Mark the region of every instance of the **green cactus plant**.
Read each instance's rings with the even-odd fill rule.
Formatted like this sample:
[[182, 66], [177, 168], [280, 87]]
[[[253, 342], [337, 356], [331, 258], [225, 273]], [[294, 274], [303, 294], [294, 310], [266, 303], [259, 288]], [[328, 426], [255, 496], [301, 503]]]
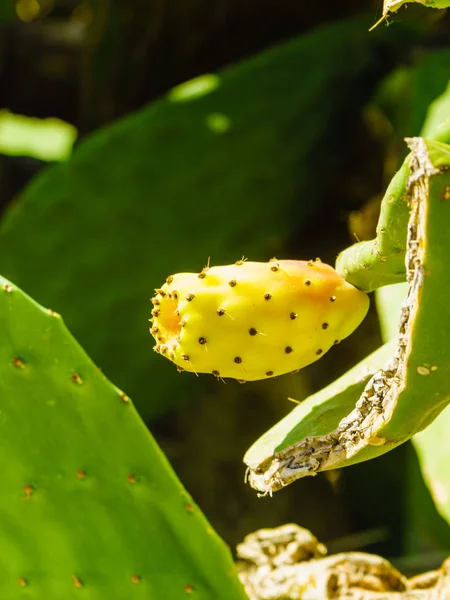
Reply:
[[183, 273], [169, 276], [152, 301], [154, 305], [151, 332], [157, 342], [154, 350], [173, 361], [179, 369], [194, 372], [213, 373], [217, 378], [232, 377], [241, 382], [268, 378], [295, 371], [317, 360], [333, 346], [352, 333], [366, 315], [369, 307], [369, 297], [348, 283], [330, 266], [317, 259], [313, 261], [274, 260], [267, 263], [248, 262], [242, 258], [233, 265], [205, 268], [199, 273]]
[[10, 2], [4, 2], [0, 4], [0, 23], [12, 21], [17, 20], [17, 16], [15, 8], [14, 3]]
[[[339, 381], [332, 387], [321, 392], [312, 408], [298, 407], [264, 436], [249, 450], [244, 459], [250, 471], [249, 480], [252, 486], [264, 493], [270, 493], [303, 476], [369, 459], [382, 454], [402, 443], [431, 423], [450, 401], [447, 389], [450, 359], [448, 341], [450, 334], [450, 307], [442, 288], [446, 281], [446, 260], [450, 250], [450, 241], [445, 224], [450, 218], [450, 145], [414, 137], [408, 142], [412, 152], [402, 170], [410, 169], [406, 193], [410, 213], [408, 227], [406, 262], [409, 290], [402, 312], [395, 351], [382, 367], [365, 374], [369, 379], [362, 393], [358, 385], [360, 370], [352, 371], [341, 381], [352, 393], [346, 406], [340, 399]], [[353, 282], [360, 273], [365, 287], [372, 286], [372, 278], [363, 279], [369, 264], [361, 260], [360, 245], [348, 250], [338, 266], [346, 272], [344, 265], [359, 265], [351, 270]], [[403, 186], [397, 186], [395, 197], [391, 186], [383, 202], [399, 207], [405, 196]], [[396, 266], [395, 256], [391, 262], [380, 253], [373, 252], [371, 258], [373, 264]], [[387, 221], [387, 227], [396, 220], [394, 209]], [[382, 348], [374, 357], [384, 359]], [[399, 244], [405, 232], [399, 227]], [[400, 223], [405, 211], [401, 208]], [[379, 281], [385, 282], [384, 276], [380, 276]], [[377, 239], [371, 246], [376, 247]]]
[[[334, 431], [339, 423], [349, 415], [361, 397], [365, 387], [376, 373], [386, 365], [394, 353], [393, 340], [385, 345], [341, 378], [306, 401], [258, 440], [247, 453], [245, 459], [250, 469], [270, 476], [270, 468], [274, 473], [279, 466], [277, 462], [278, 453], [300, 445], [309, 438], [316, 438]], [[380, 297], [390, 289], [383, 286], [406, 279], [405, 257], [409, 212], [405, 198], [409, 167], [409, 158], [402, 166], [389, 185], [382, 204], [376, 239], [356, 244], [343, 252], [338, 258], [336, 268], [352, 284], [368, 292], [376, 288]], [[426, 85], [430, 71], [435, 75], [433, 81], [435, 91], [445, 87], [445, 66], [448, 62], [448, 52], [442, 51], [432, 54], [423, 61], [415, 71], [415, 101], [410, 107], [412, 126], [417, 131], [417, 122], [427, 113], [421, 134], [441, 142], [450, 142], [450, 122], [449, 117], [450, 87], [439, 97], [434, 100], [426, 113], [424, 106], [424, 96], [430, 100], [430, 86]], [[386, 341], [395, 336], [392, 330], [394, 324], [397, 335], [398, 325], [392, 317], [381, 313], [381, 324]], [[355, 459], [342, 463], [348, 464], [382, 453], [387, 449], [383, 445], [356, 455]], [[298, 469], [296, 475], [301, 476], [309, 473]], [[406, 439], [413, 433], [409, 432], [402, 440]], [[313, 474], [317, 471], [312, 468], [309, 472]], [[428, 333], [426, 339], [431, 340]]]
[[0, 551], [0, 597], [14, 600], [25, 597], [37, 600], [66, 600], [83, 597], [95, 600], [149, 600], [193, 598], [203, 599], [244, 600], [246, 596], [239, 581], [228, 549], [214, 531], [179, 481], [139, 417], [127, 395], [113, 386], [87, 356], [65, 327], [59, 315], [38, 305], [10, 282], [0, 277], [0, 384], [1, 394], [0, 443], [0, 468], [2, 475], [0, 490], [1, 538]]
[[[303, 404], [259, 441], [246, 456], [250, 483], [262, 493], [271, 493], [299, 477], [377, 456], [400, 444], [429, 424], [450, 400], [445, 388], [450, 372], [446, 342], [450, 332], [450, 308], [438, 292], [445, 284], [445, 260], [450, 244], [442, 235], [442, 225], [450, 216], [450, 147], [438, 142], [434, 140], [410, 139], [412, 153], [388, 189], [376, 241], [351, 247], [337, 262], [338, 272], [319, 262], [277, 261], [267, 264], [238, 261], [234, 266], [205, 268], [200, 274], [177, 274], [156, 291], [151, 332], [157, 341], [156, 350], [186, 370], [245, 380], [265, 379], [311, 364], [352, 331], [368, 312], [367, 292], [408, 276], [409, 292], [401, 314], [399, 335], [336, 382]], [[69, 334], [57, 313], [39, 306], [6, 279], [0, 278], [0, 387], [3, 397], [0, 415], [2, 486], [0, 497], [3, 530], [0, 548], [0, 595], [12, 600], [26, 596], [40, 600], [68, 600], [82, 595], [93, 600], [183, 598], [245, 600], [229, 551], [183, 488], [139, 418], [128, 396], [110, 384]], [[128, 354], [128, 327], [114, 318], [129, 313], [144, 332], [142, 289], [165, 268], [159, 255], [172, 264], [173, 254], [182, 262], [193, 259], [171, 252], [171, 236], [180, 237], [198, 220], [203, 243], [194, 244], [198, 259], [209, 245], [226, 254], [238, 238], [259, 254], [292, 226], [288, 208], [295, 205], [300, 218], [313, 211], [306, 201], [300, 207], [293, 202], [300, 191], [292, 189], [299, 157], [307, 161], [312, 147], [318, 169], [322, 154], [339, 161], [327, 138], [316, 131], [281, 157], [272, 142], [281, 131], [282, 142], [301, 111], [286, 91], [292, 86], [294, 100], [304, 96], [292, 81], [280, 92], [286, 73], [265, 57], [240, 70], [203, 78], [176, 89], [156, 106], [94, 137], [65, 169], [49, 171], [12, 210], [2, 227], [0, 246], [8, 250], [2, 259], [13, 271], [24, 259], [38, 287], [42, 285], [42, 254], [58, 261], [66, 280], [57, 275], [60, 297], [76, 306], [81, 329], [90, 330], [102, 315], [104, 336], [98, 346], [108, 346], [110, 330]], [[218, 144], [206, 136], [222, 136], [229, 143], [237, 126], [247, 125], [239, 94], [235, 116], [209, 110], [253, 76], [256, 83], [268, 77], [268, 63], [279, 78], [271, 83], [293, 113], [280, 111], [278, 126], [270, 122], [267, 149], [259, 154], [255, 171], [233, 181], [228, 188], [235, 208], [241, 209], [247, 180], [257, 208], [260, 200], [253, 180], [280, 159], [273, 171], [288, 192], [283, 210], [270, 200], [284, 191], [276, 184], [268, 195], [269, 215], [258, 224], [251, 213], [239, 220], [238, 233], [232, 218], [218, 236], [208, 225], [212, 215], [187, 214], [189, 205], [201, 189], [206, 210], [211, 208], [210, 189], [217, 189], [217, 158], [239, 149], [241, 159], [263, 147], [251, 124], [250, 143]], [[170, 178], [161, 177], [154, 213], [146, 224], [139, 214], [131, 227], [119, 209], [109, 234], [116, 245], [113, 262], [93, 226], [96, 254], [86, 247], [73, 259], [54, 252], [55, 246], [74, 248], [61, 227], [49, 228], [59, 236], [58, 244], [36, 246], [33, 258], [23, 246], [23, 229], [32, 233], [51, 216], [57, 225], [61, 207], [79, 208], [82, 219], [71, 224], [72, 240], [79, 240], [86, 208], [71, 206], [93, 156], [100, 156], [106, 168], [97, 181], [88, 183], [84, 203], [99, 197], [95, 222], [103, 235], [110, 198], [103, 184], [138, 180], [133, 208], [149, 189], [135, 173], [135, 157], [122, 151], [130, 138], [140, 152], [150, 147], [156, 160], [140, 162], [138, 168], [156, 178], [162, 165], [181, 172], [170, 193], [181, 200], [172, 204], [159, 196]], [[206, 168], [182, 167], [187, 154], [194, 163], [198, 158], [184, 134], [188, 131], [206, 157], [211, 147], [218, 152]], [[112, 264], [111, 288], [87, 295], [103, 265]], [[134, 245], [123, 241], [138, 240], [136, 224], [158, 230], [159, 240]], [[311, 68], [314, 77], [304, 86], [327, 104], [334, 104]], [[163, 376], [152, 396], [162, 406], [170, 394]], [[155, 373], [147, 368], [147, 356], [133, 346], [137, 361], [152, 383]], [[87, 263], [88, 277], [83, 280], [67, 270], [78, 261]], [[174, 166], [168, 159], [182, 137], [184, 154]], [[145, 279], [130, 257], [135, 249], [145, 264]], [[55, 201], [40, 202], [60, 182]], [[69, 289], [71, 284], [85, 304], [83, 312]], [[249, 93], [247, 98], [259, 98], [265, 85]], [[307, 55], [317, 42], [300, 47]], [[268, 244], [263, 232], [272, 233], [276, 239]], [[340, 42], [346, 27], [334, 31]], [[331, 29], [317, 46], [322, 51]], [[199, 135], [200, 123], [209, 131]], [[343, 70], [355, 68], [350, 60]], [[225, 217], [219, 208], [214, 218]], [[260, 236], [248, 235], [256, 227]]]
[[[358, 125], [358, 116], [377, 83], [417, 35], [411, 28], [381, 29], [371, 36], [364, 34], [369, 20], [364, 16], [331, 23], [232, 66], [217, 74], [206, 76], [177, 89], [133, 115], [99, 131], [80, 143], [69, 162], [48, 169], [35, 179], [5, 214], [0, 225], [0, 271], [39, 301], [62, 312], [69, 327], [100, 367], [133, 397], [138, 409], [145, 419], [155, 418], [182, 399], [194, 398], [205, 391], [202, 380], [172, 377], [171, 368], [151, 352], [146, 329], [149, 290], [169, 273], [187, 270], [194, 264], [204, 265], [209, 255], [215, 264], [226, 264], [236, 259], [236, 250], [258, 261], [285, 251], [286, 241], [312, 214], [319, 212], [325, 189], [347, 153], [347, 145]], [[133, 352], [133, 369], [129, 365], [129, 347]], [[326, 165], [327, 177], [317, 177]], [[86, 291], [95, 290], [86, 303]]]

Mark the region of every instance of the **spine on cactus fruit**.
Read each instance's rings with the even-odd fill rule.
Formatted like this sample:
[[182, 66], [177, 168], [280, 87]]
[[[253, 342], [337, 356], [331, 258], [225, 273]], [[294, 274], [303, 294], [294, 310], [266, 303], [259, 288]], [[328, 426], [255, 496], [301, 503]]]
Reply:
[[199, 373], [211, 373], [217, 378], [231, 377], [241, 382], [266, 378], [296, 371], [315, 361], [341, 340], [351, 334], [367, 314], [369, 303], [367, 295], [346, 282], [332, 267], [319, 261], [272, 260], [267, 263], [249, 262], [243, 258], [232, 265], [203, 268], [200, 273], [181, 273], [169, 276], [163, 286], [155, 290], [150, 331], [156, 341], [154, 350], [175, 363], [179, 369]]

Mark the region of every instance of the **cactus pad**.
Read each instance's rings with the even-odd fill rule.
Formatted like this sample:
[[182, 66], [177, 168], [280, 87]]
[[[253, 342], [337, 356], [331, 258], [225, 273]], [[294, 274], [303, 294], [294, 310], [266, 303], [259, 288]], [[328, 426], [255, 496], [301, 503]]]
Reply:
[[195, 372], [211, 373], [217, 377], [228, 377], [243, 381], [258, 380], [291, 372], [302, 368], [318, 359], [334, 345], [352, 333], [366, 315], [369, 304], [368, 296], [348, 283], [330, 266], [318, 261], [272, 260], [266, 263], [238, 261], [233, 265], [204, 268], [200, 273], [181, 273], [169, 277], [153, 299], [152, 324], [150, 330], [156, 341], [155, 351], [172, 360], [180, 369]]
[[115, 388], [92, 362], [72, 337], [57, 314], [42, 308], [0, 276], [0, 470], [3, 476], [0, 491], [0, 597], [5, 599], [66, 600], [81, 598], [92, 600], [180, 600], [191, 597], [200, 600], [244, 600], [246, 596], [238, 579], [229, 550], [213, 530], [179, 481], [139, 417], [127, 395]]

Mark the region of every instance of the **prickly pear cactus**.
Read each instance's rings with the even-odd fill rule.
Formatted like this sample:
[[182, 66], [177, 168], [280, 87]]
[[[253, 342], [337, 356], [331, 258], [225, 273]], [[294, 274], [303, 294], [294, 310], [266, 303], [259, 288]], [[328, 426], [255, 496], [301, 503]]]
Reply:
[[[380, 79], [394, 66], [403, 50], [419, 36], [411, 27], [381, 28], [371, 36], [365, 34], [369, 22], [366, 15], [327, 24], [220, 72], [182, 86], [161, 99], [82, 140], [70, 161], [42, 172], [10, 207], [0, 223], [0, 271], [42, 302], [62, 312], [69, 327], [101, 368], [133, 396], [139, 412], [147, 421], [180, 403], [191, 401], [204, 391], [201, 382], [170, 376], [170, 368], [151, 352], [145, 324], [150, 277], [155, 287], [168, 273], [190, 270], [190, 265], [203, 263], [211, 252], [217, 265], [234, 261], [234, 249], [258, 259], [280, 251], [299, 225], [321, 210], [326, 187], [346, 157], [353, 133], [359, 127], [357, 118]], [[99, 314], [109, 323], [115, 326], [99, 326]], [[133, 368], [129, 368], [129, 347], [133, 347]], [[120, 10], [129, 10], [130, 1], [126, 0]], [[95, 290], [86, 302], [86, 290]], [[318, 177], [326, 165], [326, 177]], [[167, 238], [169, 222], [171, 243]]]
[[137, 414], [129, 398], [113, 386], [90, 360], [72, 337], [56, 313], [44, 309], [0, 276], [0, 532], [0, 597], [5, 599], [66, 600], [82, 597], [91, 600], [181, 600], [186, 597], [202, 599], [245, 600], [245, 595], [236, 575], [231, 555], [182, 486]]
[[238, 261], [233, 265], [205, 268], [199, 274], [185, 273], [169, 276], [152, 301], [154, 305], [151, 332], [157, 342], [155, 350], [175, 363], [180, 370], [211, 373], [217, 377], [230, 377], [242, 381], [263, 379], [295, 371], [315, 361], [333, 346], [352, 333], [366, 315], [369, 304], [368, 296], [347, 282], [330, 266], [318, 261], [272, 260], [268, 263]]
[[[397, 189], [402, 197], [393, 199], [389, 192], [383, 201], [398, 207], [400, 199], [406, 200], [409, 212], [405, 263], [409, 288], [403, 305], [394, 348], [388, 345], [379, 350], [371, 361], [373, 369], [366, 363], [294, 410], [253, 445], [244, 459], [249, 468], [249, 483], [263, 493], [271, 493], [304, 476], [374, 458], [396, 447], [427, 427], [450, 402], [449, 386], [450, 376], [450, 307], [446, 291], [449, 283], [447, 263], [450, 249], [448, 226], [450, 219], [450, 146], [436, 141], [419, 138], [407, 139], [411, 152], [406, 162], [410, 173], [406, 190]], [[403, 222], [403, 208], [400, 215], [394, 210], [385, 224], [395, 231], [395, 221]], [[368, 264], [360, 261], [359, 270], [365, 273]], [[348, 263], [352, 269], [359, 260], [354, 256]], [[361, 392], [361, 385], [368, 374], [372, 375]], [[385, 356], [385, 348], [391, 351], [391, 357]], [[359, 244], [354, 251], [359, 255]], [[365, 377], [360, 376], [365, 367]]]

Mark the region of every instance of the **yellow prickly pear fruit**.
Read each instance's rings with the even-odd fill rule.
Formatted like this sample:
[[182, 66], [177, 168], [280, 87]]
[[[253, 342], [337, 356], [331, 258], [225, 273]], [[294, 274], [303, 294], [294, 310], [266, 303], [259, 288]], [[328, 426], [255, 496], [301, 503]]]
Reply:
[[272, 260], [266, 263], [239, 261], [233, 265], [206, 268], [200, 273], [181, 273], [169, 277], [153, 299], [152, 324], [150, 331], [157, 342], [154, 350], [174, 362], [180, 370], [209, 373], [219, 377], [228, 377], [243, 381], [258, 380], [298, 370], [315, 361], [337, 343], [351, 334], [365, 317], [369, 306], [368, 296], [348, 283], [330, 266], [319, 261]]

